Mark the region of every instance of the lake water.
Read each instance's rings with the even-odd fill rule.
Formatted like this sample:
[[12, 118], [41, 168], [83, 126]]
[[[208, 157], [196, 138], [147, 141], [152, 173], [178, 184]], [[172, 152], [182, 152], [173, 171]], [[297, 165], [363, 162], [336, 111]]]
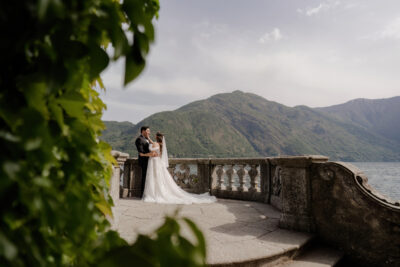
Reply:
[[385, 195], [393, 200], [400, 200], [400, 162], [349, 162], [365, 173], [368, 178], [368, 183], [378, 191], [384, 195]]

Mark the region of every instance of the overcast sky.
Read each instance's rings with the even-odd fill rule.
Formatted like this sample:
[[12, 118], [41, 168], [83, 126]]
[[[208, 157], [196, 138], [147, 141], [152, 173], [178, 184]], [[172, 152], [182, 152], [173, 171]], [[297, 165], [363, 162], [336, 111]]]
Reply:
[[102, 75], [107, 91], [103, 97], [108, 107], [103, 120], [129, 121], [136, 123], [153, 113], [175, 109], [183, 105], [215, 94], [240, 90], [257, 94], [265, 98], [288, 106], [305, 105], [312, 107], [327, 106], [342, 103], [355, 98], [386, 98], [400, 95], [400, 0], [344, 0], [340, 1], [304, 0], [175, 0], [160, 0], [161, 9], [156, 23], [156, 41], [151, 50], [144, 73], [124, 90], [123, 85], [124, 66], [122, 62], [113, 63]]

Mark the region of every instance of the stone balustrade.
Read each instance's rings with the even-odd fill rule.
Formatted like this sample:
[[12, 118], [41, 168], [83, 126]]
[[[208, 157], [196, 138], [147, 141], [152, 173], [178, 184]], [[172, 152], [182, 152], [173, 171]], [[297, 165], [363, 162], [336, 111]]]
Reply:
[[[329, 162], [327, 157], [315, 155], [290, 157], [207, 159], [169, 159], [169, 171], [178, 185], [188, 192], [197, 193], [209, 192], [219, 198], [226, 198], [261, 202], [270, 204], [281, 211], [279, 226], [286, 229], [316, 233], [321, 240], [345, 252], [348, 257], [358, 263], [368, 266], [400, 266], [400, 203], [386, 198], [369, 186], [365, 175], [351, 165], [343, 163]], [[128, 158], [126, 153], [113, 152], [119, 164], [115, 168], [111, 189], [112, 199], [135, 197], [140, 196], [141, 176], [141, 170], [136, 159]], [[122, 185], [118, 193], [117, 185]]]
[[[268, 182], [269, 178], [268, 163], [267, 159], [169, 159], [169, 172], [179, 186], [188, 192], [195, 193], [202, 193], [207, 192], [221, 198], [227, 198], [268, 202]], [[141, 170], [136, 159], [129, 159], [125, 161], [124, 170], [124, 179], [122, 179], [122, 197], [137, 197], [140, 195], [141, 181]]]

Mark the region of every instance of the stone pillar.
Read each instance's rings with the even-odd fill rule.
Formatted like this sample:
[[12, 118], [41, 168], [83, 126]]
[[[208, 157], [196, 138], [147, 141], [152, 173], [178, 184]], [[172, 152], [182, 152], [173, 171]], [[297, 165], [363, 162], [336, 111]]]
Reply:
[[224, 175], [223, 165], [217, 165], [218, 167], [216, 171], [217, 178], [216, 179], [216, 189], [218, 194], [221, 189], [222, 191], [222, 184], [224, 183], [223, 180], [223, 173]]
[[138, 163], [138, 159], [130, 159], [130, 180], [129, 185], [130, 183], [129, 192], [129, 197], [133, 197], [140, 198], [142, 192], [141, 191], [142, 177], [141, 168]]
[[260, 186], [263, 197], [263, 202], [266, 203], [270, 203], [270, 196], [271, 194], [270, 189], [271, 187], [270, 182], [271, 184], [270, 177], [270, 166], [268, 160], [265, 160], [264, 162], [260, 164]]
[[211, 175], [210, 160], [206, 159], [200, 159], [198, 160], [197, 160], [199, 184], [199, 192], [196, 193], [199, 193], [210, 192], [211, 195]]
[[276, 165], [276, 168], [279, 168], [281, 184], [281, 215], [279, 225], [282, 228], [299, 231], [310, 232], [315, 232], [315, 224], [313, 216], [312, 218], [311, 199], [310, 166], [313, 163], [327, 162], [328, 158], [323, 156], [313, 155], [309, 156], [283, 157], [269, 159], [271, 164]]
[[128, 159], [124, 164], [123, 175], [122, 188], [120, 197], [125, 198], [126, 198], [129, 196], [129, 192], [131, 176], [131, 163]]
[[129, 154], [116, 151], [112, 150], [111, 153], [116, 160], [117, 162], [113, 169], [113, 174], [110, 183], [110, 194], [114, 202], [114, 205], [119, 200], [120, 196], [120, 185], [121, 169], [124, 165], [129, 156]]

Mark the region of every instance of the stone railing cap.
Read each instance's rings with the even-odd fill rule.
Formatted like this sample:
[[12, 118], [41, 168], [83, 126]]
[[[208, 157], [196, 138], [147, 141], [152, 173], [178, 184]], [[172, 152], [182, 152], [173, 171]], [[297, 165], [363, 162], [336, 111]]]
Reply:
[[118, 161], [125, 161], [129, 158], [129, 154], [127, 153], [119, 152], [121, 151], [112, 150], [111, 153], [114, 158]]
[[320, 155], [303, 155], [299, 156], [281, 156], [277, 157], [269, 158], [269, 161], [274, 164], [289, 167], [305, 167], [313, 163], [323, 163], [328, 161], [329, 159], [328, 157]]

